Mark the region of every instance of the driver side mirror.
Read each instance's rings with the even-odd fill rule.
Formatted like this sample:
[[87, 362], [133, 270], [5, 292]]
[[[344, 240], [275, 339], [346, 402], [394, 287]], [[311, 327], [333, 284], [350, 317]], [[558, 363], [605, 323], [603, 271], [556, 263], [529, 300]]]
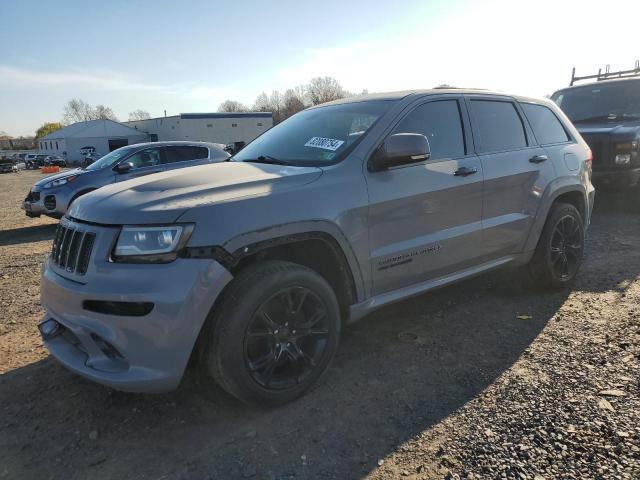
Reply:
[[132, 169], [134, 167], [133, 163], [129, 162], [122, 162], [114, 167], [113, 169], [115, 172], [120, 174], [125, 173]]
[[377, 149], [369, 160], [368, 165], [368, 169], [373, 172], [385, 170], [389, 168], [424, 161], [430, 159], [430, 148], [428, 140], [424, 135], [412, 133], [398, 133], [388, 137], [381, 146]]

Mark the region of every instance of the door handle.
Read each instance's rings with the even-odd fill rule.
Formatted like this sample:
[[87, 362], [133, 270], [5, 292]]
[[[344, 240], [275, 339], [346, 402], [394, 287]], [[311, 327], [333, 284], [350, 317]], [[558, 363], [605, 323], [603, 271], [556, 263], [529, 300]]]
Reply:
[[463, 167], [459, 167], [454, 173], [455, 176], [461, 176], [466, 177], [466, 176], [474, 174], [478, 172], [479, 171], [475, 168]]
[[549, 159], [548, 158], [547, 155], [535, 155], [529, 159], [529, 162], [537, 164], [545, 161]]

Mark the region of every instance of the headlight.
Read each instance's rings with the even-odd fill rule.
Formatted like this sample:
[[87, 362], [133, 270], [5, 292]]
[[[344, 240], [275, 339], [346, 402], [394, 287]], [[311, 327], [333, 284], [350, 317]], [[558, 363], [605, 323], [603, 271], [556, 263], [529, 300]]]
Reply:
[[138, 227], [134, 226], [124, 226], [120, 233], [114, 249], [112, 259], [121, 262], [139, 262], [164, 263], [176, 260], [178, 251], [186, 244], [194, 225], [170, 225], [168, 226]]
[[629, 153], [624, 153], [620, 154], [615, 155], [615, 164], [618, 165], [626, 165], [630, 163], [631, 159], [631, 154]]
[[64, 185], [70, 182], [71, 182], [77, 178], [77, 176], [73, 175], [71, 176], [65, 177], [54, 180], [47, 183], [42, 188], [47, 189], [56, 187]]

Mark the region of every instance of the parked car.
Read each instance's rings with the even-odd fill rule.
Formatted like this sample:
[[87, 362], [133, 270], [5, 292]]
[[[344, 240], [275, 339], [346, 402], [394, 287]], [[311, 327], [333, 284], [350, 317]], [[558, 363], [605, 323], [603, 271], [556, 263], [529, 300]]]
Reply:
[[67, 166], [66, 160], [60, 157], [56, 156], [47, 156], [44, 161], [45, 165], [57, 166], [59, 167], [66, 168]]
[[27, 169], [32, 169], [36, 168], [36, 164], [35, 162], [37, 155], [38, 154], [32, 153], [28, 153], [30, 154], [25, 154], [24, 159], [25, 164]]
[[571, 84], [587, 79], [595, 79], [595, 82], [568, 87], [555, 92], [552, 97], [574, 124], [593, 152], [593, 182], [598, 187], [625, 190], [633, 194], [633, 199], [640, 207], [640, 62], [636, 62], [635, 69], [619, 72], [607, 72], [583, 77], [572, 77]]
[[18, 171], [16, 165], [13, 161], [6, 159], [4, 160], [0, 160], [0, 173], [13, 173]]
[[52, 253], [44, 265], [41, 292], [46, 314], [39, 327], [48, 350], [66, 367], [90, 379], [120, 390], [148, 392], [169, 390], [178, 386], [190, 357], [202, 363], [210, 378], [244, 403], [281, 404], [302, 395], [325, 372], [337, 348], [342, 327], [383, 306], [506, 265], [520, 266], [525, 274], [540, 285], [560, 288], [571, 284], [580, 266], [594, 198], [590, 177], [590, 148], [553, 102], [474, 90], [443, 89], [356, 97], [306, 109], [265, 132], [227, 162], [164, 173], [104, 187], [75, 201], [56, 232]]
[[41, 167], [45, 166], [45, 159], [49, 156], [45, 154], [27, 154], [25, 157], [26, 169], [37, 169]]
[[36, 183], [31, 189], [21, 206], [29, 217], [38, 217], [43, 214], [59, 219], [65, 213], [72, 202], [82, 195], [106, 185], [159, 172], [225, 160], [230, 156], [214, 144], [198, 142], [152, 142], [132, 145], [120, 148], [109, 153], [87, 167], [70, 170], [44, 178]]

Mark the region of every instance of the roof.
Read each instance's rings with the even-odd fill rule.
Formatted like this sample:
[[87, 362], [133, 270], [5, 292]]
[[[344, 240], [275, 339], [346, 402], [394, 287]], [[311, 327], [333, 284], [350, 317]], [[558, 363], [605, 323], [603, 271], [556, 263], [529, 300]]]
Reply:
[[314, 108], [330, 105], [341, 104], [375, 100], [401, 100], [410, 96], [427, 95], [462, 94], [477, 95], [487, 95], [512, 97], [520, 101], [529, 101], [544, 102], [544, 99], [534, 98], [511, 94], [506, 92], [501, 92], [475, 88], [439, 88], [429, 89], [411, 90], [360, 95], [341, 99], [311, 107]]
[[120, 148], [126, 148], [130, 147], [143, 148], [149, 146], [163, 147], [164, 146], [183, 146], [181, 145], [189, 146], [218, 147], [222, 144], [217, 144], [212, 142], [190, 141], [158, 141], [154, 142], [142, 142], [128, 145]]
[[640, 77], [629, 77], [627, 78], [619, 78], [603, 79], [598, 81], [575, 85], [563, 88], [557, 90], [554, 94], [559, 92], [578, 89], [583, 88], [587, 88], [599, 85], [605, 85], [622, 82], [636, 81], [636, 82], [640, 81]]
[[55, 131], [39, 139], [40, 140], [51, 140], [67, 138], [71, 137], [76, 138], [111, 137], [139, 136], [144, 135], [138, 130], [114, 121], [106, 119], [101, 119], [82, 122], [78, 122]]
[[190, 119], [213, 119], [236, 118], [267, 118], [271, 119], [273, 115], [272, 112], [204, 112], [200, 113], [182, 113], [175, 115], [156, 117], [146, 119], [132, 120], [122, 123], [129, 124], [143, 121], [160, 120], [169, 118]]

